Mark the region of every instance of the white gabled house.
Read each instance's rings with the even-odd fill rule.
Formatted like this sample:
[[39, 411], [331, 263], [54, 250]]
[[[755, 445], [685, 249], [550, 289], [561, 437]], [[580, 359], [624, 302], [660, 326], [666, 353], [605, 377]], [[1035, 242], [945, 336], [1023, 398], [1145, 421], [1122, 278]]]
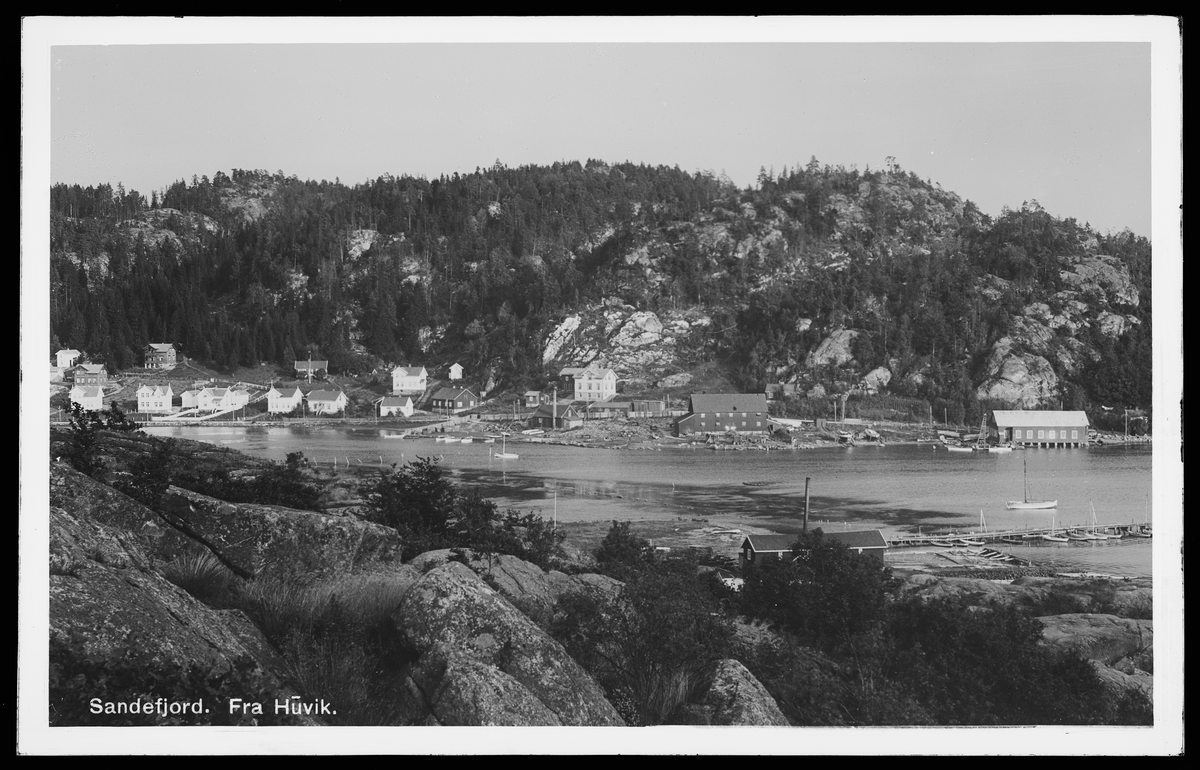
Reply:
[[423, 366], [414, 367], [408, 366], [398, 366], [391, 371], [393, 384], [392, 391], [394, 395], [409, 393], [423, 393], [428, 385], [428, 372]]
[[73, 349], [65, 349], [57, 351], [56, 356], [57, 366], [61, 369], [67, 369], [75, 365], [79, 360], [82, 355], [81, 351]]
[[234, 388], [203, 388], [196, 396], [196, 408], [209, 412], [234, 410], [245, 407], [249, 400], [249, 392]]
[[348, 402], [346, 395], [343, 391], [320, 390], [314, 390], [307, 395], [308, 412], [312, 414], [334, 414], [344, 411]]
[[275, 414], [287, 414], [299, 407], [303, 401], [303, 394], [297, 386], [277, 388], [273, 386], [267, 393], [268, 413]]
[[606, 401], [616, 396], [617, 377], [615, 372], [611, 369], [596, 367], [587, 367], [573, 373], [574, 389], [574, 399], [585, 401]]
[[393, 416], [398, 414], [409, 418], [414, 412], [414, 406], [411, 398], [407, 396], [400, 396], [388, 395], [379, 400], [379, 413], [381, 417]]
[[147, 413], [168, 414], [173, 411], [172, 406], [173, 395], [172, 387], [168, 384], [164, 386], [141, 385], [136, 392], [139, 413]]
[[461, 364], [455, 363], [449, 367], [449, 379], [452, 381], [461, 380], [463, 376], [463, 368]]
[[99, 411], [103, 410], [103, 388], [99, 386], [81, 386], [77, 385], [70, 390], [69, 395], [72, 405], [79, 404], [84, 411]]
[[200, 389], [189, 389], [180, 394], [181, 402], [182, 409], [193, 409], [198, 407]]

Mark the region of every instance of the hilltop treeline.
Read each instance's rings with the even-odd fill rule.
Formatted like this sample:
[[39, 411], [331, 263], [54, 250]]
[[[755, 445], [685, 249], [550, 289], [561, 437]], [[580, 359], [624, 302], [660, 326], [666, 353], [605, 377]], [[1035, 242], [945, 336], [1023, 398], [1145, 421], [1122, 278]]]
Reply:
[[[752, 390], [798, 371], [804, 359], [834, 327], [856, 328], [854, 355], [859, 372], [887, 364], [897, 377], [920, 372], [905, 396], [970, 401], [990, 351], [1031, 302], [1072, 313], [1063, 268], [1074, 255], [1103, 254], [1123, 264], [1137, 300], [1092, 299], [1135, 320], [1115, 336], [1091, 322], [1058, 331], [1094, 352], [1083, 367], [1059, 372], [1067, 401], [1150, 406], [1150, 243], [1128, 231], [1104, 236], [1071, 219], [1056, 219], [1032, 201], [993, 220], [967, 201], [890, 163], [882, 170], [822, 166], [815, 158], [802, 167], [760, 173], [757, 185], [742, 190], [712, 173], [595, 160], [513, 168], [502, 165], [433, 179], [388, 175], [354, 185], [245, 170], [177, 182], [150, 197], [118, 188], [56, 185], [51, 192], [51, 345], [79, 348], [119, 368], [135, 365], [146, 342], [171, 341], [185, 354], [220, 368], [314, 356], [329, 359], [335, 372], [358, 372], [386, 363], [453, 357], [516, 388], [545, 376], [541, 346], [555, 324], [585, 305], [615, 299], [644, 311], [700, 307], [713, 318], [712, 333], [700, 346], [699, 357], [721, 363], [738, 386]], [[833, 382], [838, 372], [815, 370], [804, 376]]]

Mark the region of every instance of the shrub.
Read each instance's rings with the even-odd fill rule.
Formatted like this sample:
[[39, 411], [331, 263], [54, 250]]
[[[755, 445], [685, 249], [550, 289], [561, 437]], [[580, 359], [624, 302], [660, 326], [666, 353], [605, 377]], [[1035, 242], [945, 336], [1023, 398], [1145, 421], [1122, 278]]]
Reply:
[[401, 722], [403, 715], [394, 678], [400, 666], [415, 655], [402, 647], [390, 619], [403, 597], [403, 586], [387, 576], [346, 576], [318, 583], [305, 583], [295, 579], [267, 577], [245, 584], [239, 593], [238, 606], [245, 611], [284, 656], [290, 675], [304, 696], [324, 699], [335, 705], [337, 714], [327, 718], [331, 723], [349, 725], [389, 725]]
[[166, 579], [184, 590], [198, 600], [209, 606], [218, 607], [229, 606], [239, 582], [236, 576], [210, 552], [205, 551], [194, 555], [180, 557], [167, 564], [164, 569]]
[[719, 605], [698, 578], [694, 564], [684, 560], [670, 560], [631, 577], [617, 598], [602, 600], [586, 594], [563, 598], [552, 631], [568, 650], [603, 685], [615, 703], [631, 704], [621, 713], [629, 724], [659, 724], [669, 720], [679, 707], [708, 685], [707, 678], [713, 664], [729, 653], [733, 630], [719, 609]]

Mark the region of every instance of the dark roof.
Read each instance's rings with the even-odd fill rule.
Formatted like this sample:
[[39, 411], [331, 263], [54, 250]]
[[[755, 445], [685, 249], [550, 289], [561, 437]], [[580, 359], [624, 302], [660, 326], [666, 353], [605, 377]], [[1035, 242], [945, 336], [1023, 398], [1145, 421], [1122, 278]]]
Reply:
[[465, 393], [478, 400], [477, 396], [467, 388], [455, 387], [442, 387], [431, 397], [435, 400], [444, 400], [453, 401], [458, 399], [461, 395]]
[[531, 418], [548, 418], [552, 419], [556, 416], [560, 419], [568, 418], [579, 419], [582, 417], [576, 409], [569, 403], [559, 403], [555, 412], [555, 404], [542, 404], [531, 414]]
[[849, 548], [884, 548], [888, 547], [887, 541], [879, 530], [827, 532], [823, 535], [828, 539], [842, 544]]
[[790, 552], [792, 546], [799, 537], [795, 535], [766, 535], [757, 534], [748, 535], [743, 543], [743, 548], [748, 542], [755, 553], [774, 552]]
[[766, 414], [768, 408], [765, 393], [748, 393], [746, 394], [692, 394], [691, 399], [691, 412], [696, 413], [731, 412], [748, 413], [759, 412]]

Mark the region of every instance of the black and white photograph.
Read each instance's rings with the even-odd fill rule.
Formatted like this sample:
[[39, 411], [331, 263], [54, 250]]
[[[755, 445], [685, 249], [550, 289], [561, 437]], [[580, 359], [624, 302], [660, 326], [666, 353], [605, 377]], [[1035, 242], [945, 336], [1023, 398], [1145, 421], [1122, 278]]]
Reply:
[[17, 754], [752, 755], [1182, 755], [1183, 743], [1182, 39], [1177, 17], [478, 17], [451, 18], [27, 17], [22, 18]]

